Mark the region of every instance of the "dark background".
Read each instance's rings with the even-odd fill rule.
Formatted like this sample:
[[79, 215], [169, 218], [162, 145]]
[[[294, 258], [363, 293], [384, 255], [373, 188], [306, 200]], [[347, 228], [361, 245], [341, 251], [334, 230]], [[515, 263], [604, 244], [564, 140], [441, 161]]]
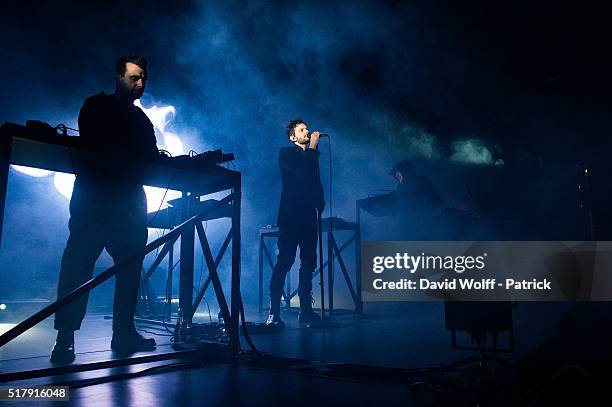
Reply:
[[[353, 221], [356, 201], [379, 189], [394, 189], [394, 181], [387, 173], [394, 162], [404, 158], [412, 159], [418, 172], [432, 178], [446, 206], [474, 213], [490, 225], [484, 239], [586, 239], [585, 213], [579, 207], [586, 197], [578, 192], [584, 166], [589, 167], [596, 239], [610, 238], [609, 194], [610, 63], [610, 5], [586, 2], [570, 5], [549, 1], [486, 2], [482, 1], [442, 2], [357, 1], [353, 2], [101, 2], [2, 2], [0, 28], [0, 121], [23, 123], [30, 118], [75, 126], [80, 105], [88, 95], [113, 90], [112, 74], [116, 57], [126, 54], [143, 54], [150, 62], [146, 103], [177, 107], [171, 130], [181, 136], [186, 148], [198, 151], [219, 148], [236, 154], [236, 168], [244, 173], [243, 230], [243, 290], [247, 303], [254, 301], [256, 278], [257, 228], [275, 222], [280, 186], [276, 157], [278, 149], [287, 143], [283, 128], [289, 118], [304, 117], [311, 127], [331, 134], [334, 187], [334, 214]], [[60, 258], [67, 235], [67, 200], [54, 190], [51, 178], [34, 179], [11, 171], [0, 261], [0, 298], [54, 297]], [[367, 219], [371, 238], [384, 239], [384, 220]], [[329, 149], [323, 140], [321, 166], [327, 199]], [[219, 240], [224, 237], [223, 225], [209, 229]]]

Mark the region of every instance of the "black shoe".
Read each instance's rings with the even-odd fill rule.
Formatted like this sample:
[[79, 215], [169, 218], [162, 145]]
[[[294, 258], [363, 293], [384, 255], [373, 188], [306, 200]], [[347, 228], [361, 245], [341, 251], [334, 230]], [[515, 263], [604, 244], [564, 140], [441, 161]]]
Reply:
[[155, 350], [156, 346], [156, 341], [152, 338], [145, 338], [135, 331], [122, 332], [120, 333], [114, 332], [111, 343], [111, 349], [114, 351], [124, 353], [130, 353]]
[[315, 312], [314, 312], [312, 308], [308, 307], [300, 311], [298, 318], [299, 323], [302, 324], [310, 324], [315, 322], [319, 322], [321, 319], [320, 315]]
[[270, 314], [265, 324], [266, 326], [276, 328], [283, 328], [285, 327], [285, 323], [283, 322], [278, 314]]
[[67, 341], [57, 340], [54, 345], [50, 358], [50, 362], [57, 364], [68, 364], [75, 360], [75, 350], [73, 341]]

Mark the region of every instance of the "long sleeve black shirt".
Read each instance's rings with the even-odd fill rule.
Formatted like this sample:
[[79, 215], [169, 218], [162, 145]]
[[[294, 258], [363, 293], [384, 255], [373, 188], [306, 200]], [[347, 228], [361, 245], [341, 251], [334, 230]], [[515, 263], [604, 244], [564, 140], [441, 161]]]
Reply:
[[[118, 103], [113, 95], [108, 95], [103, 92], [86, 99], [80, 111], [78, 120], [81, 143], [85, 148], [96, 152], [100, 159], [89, 162], [81, 168], [77, 169], [77, 179], [91, 185], [102, 186], [107, 185], [132, 186], [142, 184], [140, 175], [136, 165], [132, 167], [131, 162], [137, 162], [153, 158], [158, 153], [153, 125], [141, 109], [134, 105], [123, 106]], [[117, 158], [123, 158], [119, 161], [112, 161]]]
[[304, 150], [297, 146], [280, 148], [278, 159], [282, 182], [282, 190], [278, 218], [279, 227], [297, 223], [306, 219], [311, 220], [316, 218], [315, 208], [323, 208], [324, 204], [323, 191], [319, 171], [319, 161], [320, 151], [308, 148]]

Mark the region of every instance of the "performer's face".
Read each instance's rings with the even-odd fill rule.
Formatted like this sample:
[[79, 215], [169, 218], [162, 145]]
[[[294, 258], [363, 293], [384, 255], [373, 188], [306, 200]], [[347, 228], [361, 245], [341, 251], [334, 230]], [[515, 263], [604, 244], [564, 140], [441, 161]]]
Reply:
[[305, 144], [309, 143], [310, 139], [309, 138], [309, 132], [307, 126], [303, 123], [299, 123], [294, 129], [294, 134], [291, 138], [292, 141], [299, 144]]
[[127, 62], [125, 72], [123, 76], [115, 75], [117, 89], [123, 94], [133, 101], [138, 99], [143, 95], [145, 87], [146, 77], [145, 71], [139, 66], [131, 62]]

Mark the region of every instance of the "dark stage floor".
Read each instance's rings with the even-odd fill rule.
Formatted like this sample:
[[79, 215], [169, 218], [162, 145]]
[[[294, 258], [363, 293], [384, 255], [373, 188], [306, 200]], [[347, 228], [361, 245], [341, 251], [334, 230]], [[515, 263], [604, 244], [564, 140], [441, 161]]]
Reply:
[[[30, 385], [65, 383], [71, 384], [70, 405], [158, 405], [170, 403], [181, 405], [409, 405], [469, 405], [476, 402], [475, 396], [484, 395], [482, 405], [516, 404], [518, 392], [527, 393], [529, 389], [518, 381], [519, 361], [556, 337], [556, 320], [573, 305], [523, 303], [513, 309], [515, 349], [511, 354], [496, 354], [509, 362], [509, 366], [491, 362], [492, 369], [479, 370], [476, 362], [442, 370], [438, 367], [479, 354], [475, 351], [451, 349], [451, 333], [445, 329], [443, 303], [414, 303], [410, 304], [367, 304], [365, 317], [359, 317], [347, 311], [339, 311], [335, 316], [341, 327], [330, 329], [312, 329], [299, 327], [295, 310], [283, 313], [288, 327], [280, 333], [264, 334], [253, 333], [252, 338], [258, 350], [280, 359], [267, 358], [257, 363], [246, 361], [230, 363], [211, 362], [195, 364], [176, 359], [61, 376], [22, 380], [11, 384]], [[53, 367], [47, 358], [55, 337], [50, 319], [0, 349], [0, 370], [2, 374]], [[110, 350], [111, 320], [101, 315], [89, 315], [76, 336], [77, 363], [92, 363], [117, 358]], [[170, 337], [159, 327], [140, 325], [140, 330], [147, 335], [155, 335], [158, 343], [157, 354], [173, 351]], [[247, 312], [247, 320], [261, 322], [265, 315]], [[458, 342], [470, 346], [469, 336], [459, 332]], [[508, 347], [508, 335], [501, 334], [499, 347]], [[201, 315], [196, 320], [206, 321], [209, 317]], [[11, 325], [1, 324], [0, 328], [4, 331]], [[243, 348], [248, 348], [243, 338]]]

